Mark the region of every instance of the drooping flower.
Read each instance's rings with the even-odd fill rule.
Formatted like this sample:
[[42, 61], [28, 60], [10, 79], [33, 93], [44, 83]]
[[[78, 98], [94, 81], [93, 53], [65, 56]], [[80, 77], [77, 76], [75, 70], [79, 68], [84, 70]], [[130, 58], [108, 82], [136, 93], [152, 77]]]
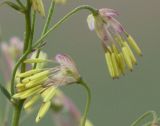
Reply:
[[[52, 101], [53, 105], [52, 108], [54, 112], [53, 111], [54, 121], [56, 126], [80, 126], [81, 121], [82, 117], [80, 112], [76, 106], [70, 98], [65, 95], [62, 91], [58, 90], [57, 89], [56, 94], [53, 100]], [[85, 126], [93, 126], [93, 125], [87, 118]]]
[[[38, 69], [40, 68], [30, 70], [24, 73], [20, 73], [20, 74], [16, 76], [19, 78], [23, 78], [23, 79], [20, 83], [16, 85], [17, 91], [17, 92], [14, 96], [13, 94], [13, 98], [18, 99], [27, 99], [27, 101], [24, 106], [26, 109], [32, 106], [35, 102], [41, 98], [43, 101], [42, 106], [41, 106], [36, 119], [36, 122], [39, 122], [41, 118], [45, 115], [51, 104], [51, 101], [54, 96], [56, 92], [56, 89], [60, 86], [68, 85], [74, 83], [78, 82], [80, 78], [80, 75], [76, 67], [74, 62], [68, 55], [62, 54], [58, 54], [57, 56], [56, 54], [55, 61], [60, 64], [59, 65], [55, 67], [51, 68], [46, 68]], [[26, 63], [37, 63], [46, 62], [49, 60], [39, 59], [29, 59], [24, 62]]]
[[95, 30], [98, 36], [102, 42], [102, 46], [103, 46], [105, 52], [105, 56], [110, 74], [112, 78], [118, 78], [121, 76], [119, 75], [125, 74], [127, 65], [128, 69], [132, 71], [135, 64], [137, 64], [137, 61], [132, 50], [133, 49], [137, 54], [141, 56], [142, 54], [141, 50], [138, 46], [136, 42], [134, 40], [125, 30], [122, 26], [115, 18], [117, 15], [118, 17], [118, 12], [112, 9], [104, 8], [103, 9], [99, 9], [98, 14], [92, 14], [88, 16], [87, 20], [89, 28], [91, 31]]

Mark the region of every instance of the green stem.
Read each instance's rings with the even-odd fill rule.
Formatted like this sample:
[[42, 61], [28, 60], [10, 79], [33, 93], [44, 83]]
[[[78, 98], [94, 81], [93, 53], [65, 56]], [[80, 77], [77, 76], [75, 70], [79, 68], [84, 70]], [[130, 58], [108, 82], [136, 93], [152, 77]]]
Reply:
[[[23, 55], [17, 63], [13, 71], [12, 79], [11, 84], [11, 90], [12, 92], [10, 93], [14, 94], [15, 90], [14, 92], [15, 85], [14, 87], [14, 81], [16, 73], [17, 70], [20, 64], [22, 64], [21, 67], [21, 72], [25, 72], [26, 68], [26, 66], [23, 62], [23, 59], [24, 61], [29, 53], [30, 53], [31, 45], [32, 47], [31, 42], [33, 41], [29, 41], [32, 39], [30, 39], [31, 35], [31, 1], [29, 0], [27, 0], [27, 10], [25, 12], [26, 29], [24, 44]], [[14, 110], [12, 120], [12, 126], [17, 126], [19, 125], [19, 121], [22, 108], [24, 101], [25, 100], [17, 100], [16, 106], [15, 104], [14, 107], [15, 107]]]
[[82, 80], [78, 83], [81, 85], [86, 89], [87, 93], [87, 97], [85, 109], [82, 119], [81, 124], [81, 126], [85, 126], [86, 121], [87, 117], [87, 115], [89, 111], [91, 100], [91, 93], [90, 89], [87, 84], [88, 83], [86, 83]]
[[67, 14], [59, 21], [53, 26], [42, 36], [41, 37], [34, 45], [33, 48], [35, 48], [40, 45], [50, 32], [51, 32], [63, 23], [70, 17], [77, 12], [81, 10], [86, 9], [90, 11], [92, 12], [90, 13], [97, 14], [97, 10], [90, 6], [86, 5], [82, 5], [74, 9]]
[[20, 64], [25, 60], [27, 56], [30, 52], [29, 50], [25, 52], [17, 62], [13, 70], [11, 81], [11, 94], [13, 95], [15, 91], [15, 87], [14, 82], [16, 73]]
[[[32, 20], [30, 18], [30, 12], [31, 14], [30, 10], [29, 13], [27, 12], [29, 14], [26, 14], [26, 27], [25, 46], [29, 46], [28, 47], [24, 47], [23, 53], [24, 52], [20, 59], [18, 60], [13, 70], [11, 81], [11, 94], [13, 95], [15, 91], [14, 81], [17, 70], [20, 65], [26, 58], [31, 51], [33, 38], [34, 30], [35, 23], [36, 13], [34, 12], [32, 19], [33, 19], [32, 24], [32, 31], [30, 27], [31, 27], [31, 22], [28, 20]], [[31, 6], [29, 4], [28, 2], [28, 6]], [[31, 34], [29, 35], [29, 34], [31, 30]], [[27, 22], [29, 23], [27, 26]], [[30, 7], [28, 8], [31, 9]], [[30, 38], [28, 37], [30, 36]], [[26, 44], [27, 43], [29, 44]], [[24, 65], [23, 66], [24, 68]]]
[[51, 21], [51, 17], [52, 18], [55, 7], [55, 2], [54, 1], [56, 0], [52, 0], [51, 5], [49, 9], [49, 10], [46, 22], [43, 29], [42, 35], [44, 35], [47, 31]]
[[146, 112], [135, 121], [131, 124], [131, 126], [135, 126], [140, 123], [143, 119], [150, 115], [154, 116], [153, 117], [153, 121], [156, 121], [157, 120], [157, 116], [155, 112], [153, 111], [149, 111], [147, 112]]
[[12, 126], [18, 126], [20, 117], [21, 110], [22, 108], [22, 104], [21, 106], [19, 105], [20, 106], [15, 105], [14, 111], [12, 119]]
[[32, 24], [30, 36], [30, 40], [28, 46], [28, 50], [31, 50], [32, 49], [32, 45], [34, 33], [35, 29], [36, 17], [36, 11], [34, 11], [32, 15]]
[[[56, 1], [52, 0], [51, 5], [49, 9], [49, 10], [46, 22], [44, 26], [43, 31], [41, 36], [42, 36], [47, 32], [49, 25], [51, 21], [51, 17], [52, 18], [55, 6], [55, 2]], [[36, 58], [38, 58], [40, 54], [41, 49], [38, 49], [36, 54]], [[35, 69], [37, 65], [37, 63], [35, 63], [33, 67], [33, 69]]]
[[[24, 45], [23, 53], [25, 53], [29, 47], [28, 44], [29, 46], [30, 41], [30, 37], [31, 33], [30, 35], [31, 31], [31, 1], [29, 0], [27, 0], [27, 10], [25, 14], [26, 28], [25, 38]], [[21, 70], [22, 73], [25, 72], [26, 68], [26, 64], [24, 63], [22, 63]]]

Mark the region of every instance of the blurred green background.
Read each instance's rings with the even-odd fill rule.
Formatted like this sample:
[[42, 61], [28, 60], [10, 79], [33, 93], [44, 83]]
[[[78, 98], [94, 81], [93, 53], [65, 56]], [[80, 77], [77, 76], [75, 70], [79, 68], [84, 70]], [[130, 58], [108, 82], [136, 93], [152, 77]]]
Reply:
[[[138, 64], [132, 73], [131, 72], [117, 80], [112, 80], [108, 72], [105, 61], [103, 52], [100, 41], [94, 32], [90, 32], [87, 27], [86, 18], [89, 13], [86, 11], [82, 11], [75, 15], [55, 31], [51, 33], [47, 39], [47, 44], [44, 50], [49, 53], [50, 58], [52, 58], [58, 53], [67, 53], [73, 57], [76, 62], [80, 72], [91, 88], [92, 92], [92, 102], [90, 111], [88, 116], [95, 126], [128, 126], [139, 116], [146, 111], [153, 110], [160, 112], [160, 102], [159, 98], [160, 94], [160, 67], [159, 69], [160, 60], [159, 56], [160, 52], [160, 44], [159, 40], [160, 34], [160, 0], [69, 0], [65, 6], [57, 6], [56, 9], [53, 23], [57, 21], [65, 14], [73, 8], [81, 4], [88, 4], [98, 8], [106, 7], [116, 9], [120, 14], [118, 20], [123, 24], [126, 29], [137, 41], [143, 51], [143, 57], [138, 59]], [[3, 38], [3, 40], [9, 40], [11, 37], [16, 36], [23, 38], [24, 22], [22, 15], [10, 9], [6, 6], [0, 8], [0, 22]], [[69, 87], [63, 88], [66, 94], [72, 98], [80, 109], [82, 112], [85, 104], [85, 91], [80, 87], [75, 85]], [[27, 119], [22, 125], [23, 126], [33, 125], [42, 126], [46, 124], [49, 126], [53, 126], [52, 116], [49, 112], [46, 117], [38, 124], [34, 123], [35, 114]], [[37, 38], [41, 31], [41, 28], [44, 20], [40, 16], [37, 21], [37, 28], [36, 30]], [[2, 115], [4, 108], [4, 97], [0, 92], [0, 115]], [[49, 2], [51, 0], [44, 0], [46, 9], [48, 8]]]

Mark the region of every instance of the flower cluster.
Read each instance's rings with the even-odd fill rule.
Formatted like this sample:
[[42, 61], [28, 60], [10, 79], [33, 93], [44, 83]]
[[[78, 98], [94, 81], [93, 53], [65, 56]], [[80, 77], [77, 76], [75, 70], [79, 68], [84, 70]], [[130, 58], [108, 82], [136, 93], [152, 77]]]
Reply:
[[[36, 122], [39, 122], [40, 120], [45, 114], [49, 108], [51, 104], [51, 101], [54, 96], [56, 92], [56, 89], [60, 86], [66, 85], [78, 82], [80, 78], [79, 72], [78, 71], [73, 60], [68, 56], [64, 54], [58, 54], [57, 56], [56, 54], [55, 61], [60, 64], [59, 65], [55, 67], [51, 68], [46, 68], [38, 69], [40, 68], [30, 70], [24, 73], [20, 73], [20, 74], [16, 76], [19, 78], [23, 78], [21, 82], [20, 83], [16, 85], [17, 91], [17, 92], [14, 96], [13, 94], [13, 98], [18, 99], [27, 99], [24, 106], [26, 109], [32, 106], [37, 100], [41, 98], [43, 101], [42, 106], [41, 106], [36, 119]], [[25, 63], [40, 63], [49, 61], [51, 60], [46, 60], [39, 58], [37, 59], [29, 59], [24, 62]]]
[[115, 78], [119, 78], [121, 76], [119, 75], [125, 74], [126, 70], [126, 65], [131, 72], [133, 70], [133, 66], [137, 64], [137, 61], [132, 50], [133, 49], [137, 54], [141, 56], [142, 54], [141, 50], [140, 49], [134, 40], [125, 30], [122, 26], [115, 18], [118, 14], [117, 11], [116, 11], [112, 9], [104, 8], [98, 10], [98, 14], [92, 14], [88, 16], [87, 20], [90, 30], [95, 30], [98, 36], [101, 40], [102, 41], [102, 45], [105, 51], [105, 55], [109, 71], [110, 74], [113, 79]]
[[[12, 125], [14, 126], [18, 126], [22, 106], [26, 109], [30, 108], [39, 101], [43, 101], [42, 102], [35, 121], [38, 123], [41, 119], [47, 112], [51, 107], [54, 111], [55, 117], [55, 121], [57, 126], [94, 126], [87, 118], [87, 116], [91, 102], [91, 93], [90, 89], [87, 84], [81, 77], [75, 63], [70, 56], [64, 54], [60, 54], [56, 55], [54, 61], [48, 59], [46, 54], [42, 51], [43, 46], [46, 44], [45, 40], [49, 33], [53, 31], [57, 28], [74, 14], [81, 10], [86, 9], [93, 13], [88, 16], [87, 20], [89, 28], [91, 31], [95, 30], [102, 43], [105, 52], [105, 56], [109, 71], [110, 74], [113, 79], [119, 78], [120, 76], [125, 74], [128, 68], [131, 72], [137, 63], [137, 61], [134, 53], [137, 53], [140, 57], [143, 53], [135, 41], [126, 31], [119, 22], [118, 22], [115, 17], [119, 16], [118, 12], [112, 9], [104, 8], [98, 10], [88, 5], [83, 5], [75, 8], [67, 14], [51, 27], [50, 27], [52, 18], [56, 4], [63, 4], [68, 0], [51, 0], [51, 4], [49, 8], [45, 23], [43, 28], [41, 36], [34, 43], [36, 28], [36, 13], [38, 13], [45, 18], [45, 8], [42, 0], [25, 0], [27, 1], [16, 0], [15, 2], [7, 1], [2, 2], [0, 5], [6, 4], [17, 11], [21, 12], [25, 17], [25, 22], [26, 26], [24, 39], [25, 38], [23, 45], [20, 40], [14, 37], [9, 44], [4, 43], [0, 44], [4, 57], [9, 68], [6, 75], [3, 77], [9, 77], [5, 80], [10, 81], [10, 91], [6, 90], [0, 83], [0, 88], [5, 96], [15, 105], [15, 110], [13, 114]], [[59, 87], [74, 84], [72, 83], [77, 83], [84, 87], [87, 92], [86, 106], [84, 112], [83, 116], [69, 98], [64, 95], [59, 89]], [[45, 67], [44, 65], [48, 63], [56, 63], [56, 66], [52, 67]], [[66, 119], [61, 112], [64, 111], [65, 109], [68, 115]], [[10, 72], [12, 75], [10, 80], [9, 78]], [[19, 67], [21, 66], [21, 74], [20, 72]]]

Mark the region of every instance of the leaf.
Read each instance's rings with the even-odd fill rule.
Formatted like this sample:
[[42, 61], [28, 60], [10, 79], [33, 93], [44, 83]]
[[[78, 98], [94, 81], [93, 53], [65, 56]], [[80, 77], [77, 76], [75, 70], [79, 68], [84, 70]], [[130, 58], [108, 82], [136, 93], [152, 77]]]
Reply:
[[11, 96], [9, 92], [8, 92], [4, 86], [3, 87], [1, 83], [0, 85], [0, 89], [1, 91], [4, 95], [5, 96], [7, 97], [9, 101], [11, 100]]
[[16, 4], [12, 2], [8, 1], [3, 1], [5, 2], [0, 3], [0, 7], [5, 4], [6, 4], [12, 8], [18, 11], [23, 12], [22, 8], [20, 7]]

